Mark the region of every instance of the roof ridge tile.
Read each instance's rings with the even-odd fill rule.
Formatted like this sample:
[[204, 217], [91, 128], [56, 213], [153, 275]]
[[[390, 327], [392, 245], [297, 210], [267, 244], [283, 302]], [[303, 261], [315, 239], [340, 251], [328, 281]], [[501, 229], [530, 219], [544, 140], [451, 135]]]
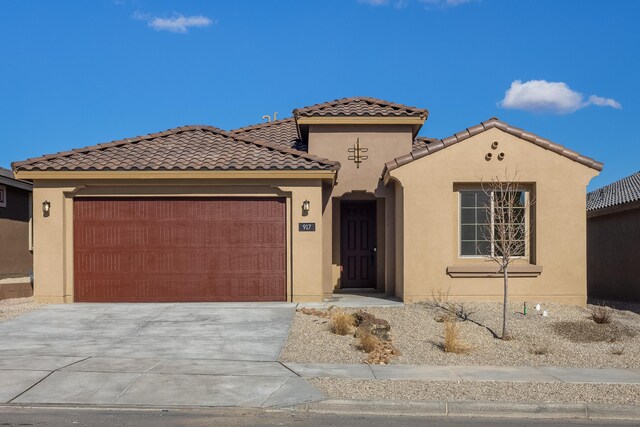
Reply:
[[339, 105], [344, 106], [353, 103], [363, 102], [372, 105], [376, 105], [380, 107], [387, 107], [396, 110], [402, 110], [409, 115], [418, 115], [421, 117], [428, 117], [428, 110], [406, 105], [395, 103], [388, 101], [371, 97], [349, 97], [347, 98], [342, 98], [315, 104], [299, 108], [293, 109], [293, 114], [295, 118], [302, 116], [309, 116], [316, 112], [320, 115], [353, 115], [362, 116], [381, 115], [385, 116], [391, 114], [388, 112], [380, 111], [375, 114], [359, 111], [355, 111], [348, 114], [343, 113], [339, 114], [330, 114], [325, 110]]

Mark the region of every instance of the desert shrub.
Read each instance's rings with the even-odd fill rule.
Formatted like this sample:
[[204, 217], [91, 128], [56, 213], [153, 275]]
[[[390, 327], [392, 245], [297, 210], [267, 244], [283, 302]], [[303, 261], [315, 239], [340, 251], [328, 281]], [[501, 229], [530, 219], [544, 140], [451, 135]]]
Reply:
[[337, 311], [332, 315], [331, 319], [330, 328], [332, 333], [339, 335], [346, 335], [350, 334], [355, 324], [355, 319], [353, 314], [346, 313], [341, 311]]
[[462, 321], [468, 321], [473, 314], [477, 313], [477, 309], [470, 303], [449, 301], [449, 292], [444, 292], [440, 290], [436, 293], [432, 293], [431, 299], [425, 305], [442, 310], [444, 313], [437, 316], [435, 320], [440, 323], [445, 321], [450, 318], [456, 318]]
[[450, 320], [444, 321], [444, 341], [442, 347], [443, 351], [450, 353], [460, 354], [468, 351], [468, 347], [460, 337], [460, 330], [459, 324]]
[[463, 321], [467, 321], [471, 316], [477, 312], [477, 309], [474, 307], [464, 303], [465, 302], [460, 302], [456, 303], [451, 303], [451, 309], [456, 317]]
[[374, 335], [370, 333], [361, 333], [358, 337], [358, 348], [366, 353], [370, 353], [374, 351], [382, 345], [382, 343], [380, 339]]
[[611, 310], [605, 306], [600, 305], [592, 308], [592, 318], [595, 323], [600, 324], [607, 324], [611, 323]]

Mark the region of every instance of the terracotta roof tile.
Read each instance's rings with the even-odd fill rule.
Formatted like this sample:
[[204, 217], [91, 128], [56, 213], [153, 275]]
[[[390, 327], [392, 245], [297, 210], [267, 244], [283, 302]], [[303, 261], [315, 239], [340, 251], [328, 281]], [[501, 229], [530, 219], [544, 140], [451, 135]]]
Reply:
[[385, 116], [408, 117], [418, 117], [426, 119], [428, 116], [428, 110], [394, 103], [374, 98], [366, 97], [352, 97], [339, 99], [332, 101], [305, 107], [293, 110], [294, 117], [338, 116]]
[[628, 203], [638, 201], [640, 201], [640, 171], [629, 176], [593, 191], [587, 194], [587, 211], [592, 211]]
[[339, 170], [338, 163], [273, 143], [259, 141], [243, 136], [238, 136], [210, 126], [185, 126], [162, 132], [72, 150], [13, 163], [14, 170], [185, 170]]
[[268, 141], [279, 145], [279, 146], [291, 148], [300, 151], [308, 151], [308, 147], [306, 143], [302, 142], [299, 138], [295, 119], [290, 118], [258, 124], [237, 129], [230, 131], [230, 134], [240, 137], [246, 137], [263, 141]]
[[[593, 159], [580, 154], [548, 140], [503, 122], [496, 118], [492, 118], [478, 125], [474, 126], [441, 140], [420, 137], [416, 138], [413, 144], [413, 153], [414, 160], [436, 152], [444, 148], [454, 145], [482, 132], [494, 128], [500, 129], [508, 133], [533, 143], [541, 147], [557, 153], [577, 162], [597, 170], [602, 170], [603, 164]], [[396, 162], [388, 162], [385, 166], [382, 175], [384, 177], [392, 170], [402, 166], [396, 157]]]

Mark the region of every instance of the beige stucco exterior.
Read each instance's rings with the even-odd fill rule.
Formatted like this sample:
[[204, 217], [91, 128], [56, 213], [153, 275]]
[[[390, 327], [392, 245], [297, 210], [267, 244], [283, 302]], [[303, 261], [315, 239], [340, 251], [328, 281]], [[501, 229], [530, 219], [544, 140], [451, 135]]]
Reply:
[[[495, 177], [512, 176], [517, 169], [517, 179], [529, 189], [536, 202], [528, 214], [532, 224], [528, 256], [514, 264], [510, 293], [513, 300], [540, 300], [582, 304], [586, 303], [586, 185], [598, 172], [592, 168], [496, 128], [489, 129], [446, 148], [400, 166], [382, 176], [385, 163], [411, 152], [413, 139], [423, 119], [407, 121], [365, 117], [339, 121], [325, 117], [316, 120], [304, 119], [309, 154], [340, 162], [339, 172], [329, 171], [230, 171], [222, 172], [190, 171], [140, 171], [123, 173], [103, 171], [72, 172], [56, 171], [23, 173], [21, 178], [34, 180], [33, 203], [39, 208], [46, 199], [52, 203], [48, 217], [37, 209], [34, 213], [34, 252], [35, 298], [41, 302], [73, 302], [73, 199], [87, 196], [122, 197], [166, 196], [177, 197], [223, 197], [236, 196], [285, 197], [287, 201], [287, 293], [289, 301], [323, 301], [341, 289], [340, 204], [349, 200], [372, 200], [376, 202], [376, 290], [409, 302], [428, 299], [441, 292], [449, 294], [451, 299], [478, 300], [501, 300], [502, 282], [494, 265], [484, 259], [459, 256], [459, 189], [477, 187]], [[356, 165], [349, 150], [359, 140], [367, 159]], [[300, 232], [297, 225], [302, 222], [316, 224], [316, 232]], [[306, 199], [312, 207], [306, 215], [301, 208]], [[498, 160], [498, 153], [504, 153], [504, 160]]]
[[[297, 179], [283, 180], [228, 179], [218, 180], [208, 179], [164, 180], [158, 179], [136, 180], [34, 180], [34, 206], [40, 207], [45, 200], [51, 203], [50, 212], [46, 217], [41, 210], [34, 211], [34, 296], [37, 301], [45, 303], [60, 303], [73, 302], [73, 198], [92, 196], [114, 197], [119, 196], [143, 197], [147, 196], [222, 197], [245, 197], [249, 196], [266, 197], [287, 197], [287, 293], [289, 301], [322, 301], [322, 223], [321, 219], [322, 191], [322, 181], [318, 179], [303, 180]], [[316, 233], [298, 233], [298, 222], [315, 222], [318, 228]], [[303, 216], [301, 207], [304, 200], [309, 200], [312, 207], [307, 215]]]
[[[324, 271], [323, 294], [330, 295], [340, 288], [340, 200], [375, 200], [377, 204], [377, 276], [377, 290], [388, 295], [395, 295], [395, 213], [394, 188], [385, 186], [381, 178], [381, 173], [384, 162], [412, 151], [413, 129], [410, 124], [384, 124], [365, 122], [358, 123], [356, 119], [352, 119], [352, 124], [314, 124], [309, 127], [309, 153], [315, 155], [339, 161], [341, 166], [337, 181], [334, 186], [325, 188], [323, 222], [323, 247]], [[362, 154], [367, 157], [358, 165], [350, 158], [354, 154], [348, 150], [353, 148], [359, 138], [361, 148], [367, 149]]]
[[[528, 185], [536, 199], [532, 208], [535, 219], [531, 234], [532, 245], [528, 259], [523, 259], [513, 268], [520, 269], [521, 275], [530, 277], [514, 277], [511, 281], [510, 294], [513, 300], [541, 300], [577, 304], [586, 304], [586, 186], [597, 171], [500, 130], [493, 128], [447, 148], [409, 163], [390, 172], [391, 181], [402, 190], [402, 202], [397, 204], [397, 228], [404, 227], [403, 240], [398, 242], [397, 254], [403, 259], [403, 265], [398, 275], [397, 287], [403, 289], [403, 299], [408, 302], [427, 299], [440, 292], [448, 293], [451, 299], [484, 300], [499, 300], [502, 296], [502, 279], [498, 277], [480, 277], [489, 275], [487, 270], [496, 266], [482, 258], [459, 257], [459, 204], [457, 188], [491, 181], [492, 177], [513, 176], [516, 170], [518, 182]], [[452, 277], [448, 270], [455, 270], [467, 271], [462, 277]], [[497, 153], [506, 153], [502, 161], [497, 159]], [[495, 150], [491, 146], [495, 140], [499, 144]], [[487, 153], [493, 153], [491, 160], [486, 160]]]

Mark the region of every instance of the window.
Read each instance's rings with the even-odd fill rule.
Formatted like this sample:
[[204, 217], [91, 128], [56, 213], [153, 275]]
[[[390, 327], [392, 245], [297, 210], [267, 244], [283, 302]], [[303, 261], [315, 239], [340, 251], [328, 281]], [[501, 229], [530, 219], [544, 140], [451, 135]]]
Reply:
[[504, 192], [473, 190], [460, 190], [460, 256], [487, 256], [500, 255], [506, 247], [511, 252], [510, 256], [525, 256], [528, 243], [526, 237], [527, 191]]
[[7, 201], [6, 197], [7, 197], [6, 187], [2, 185], [0, 185], [0, 207], [6, 207], [7, 205]]

